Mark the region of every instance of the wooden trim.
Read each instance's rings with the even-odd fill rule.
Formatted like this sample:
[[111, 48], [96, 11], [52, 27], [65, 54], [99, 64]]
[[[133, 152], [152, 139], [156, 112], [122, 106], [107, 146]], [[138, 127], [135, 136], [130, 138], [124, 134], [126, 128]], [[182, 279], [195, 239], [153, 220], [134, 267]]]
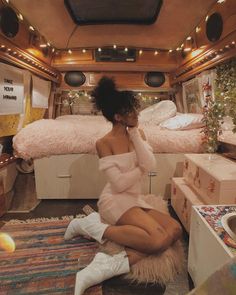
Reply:
[[236, 55], [236, 29], [219, 42], [210, 48], [188, 61], [184, 63], [175, 71], [170, 74], [170, 81], [171, 85], [176, 83], [185, 81], [189, 79], [203, 71], [213, 67], [227, 60]]
[[59, 71], [47, 64], [36, 58], [35, 57], [16, 46], [4, 37], [0, 36], [0, 59], [4, 60], [15, 65], [28, 70], [48, 80], [58, 83], [60, 83], [61, 77], [61, 75]]

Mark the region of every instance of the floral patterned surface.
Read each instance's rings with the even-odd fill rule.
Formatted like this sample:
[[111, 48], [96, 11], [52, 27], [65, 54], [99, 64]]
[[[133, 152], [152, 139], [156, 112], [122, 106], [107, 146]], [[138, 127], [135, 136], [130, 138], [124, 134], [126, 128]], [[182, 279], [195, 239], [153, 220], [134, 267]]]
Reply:
[[198, 212], [200, 213], [210, 226], [215, 232], [222, 240], [232, 253], [236, 256], [236, 243], [228, 234], [224, 229], [221, 222], [221, 218], [226, 214], [233, 212], [236, 212], [236, 204], [235, 206], [229, 205], [208, 205], [206, 206], [201, 206], [197, 207]]

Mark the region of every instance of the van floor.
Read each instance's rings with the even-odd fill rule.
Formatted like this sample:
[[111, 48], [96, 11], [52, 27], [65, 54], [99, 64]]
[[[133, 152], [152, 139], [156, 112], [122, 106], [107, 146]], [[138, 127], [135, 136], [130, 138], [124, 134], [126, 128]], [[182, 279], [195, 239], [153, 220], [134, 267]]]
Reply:
[[[193, 288], [193, 284], [186, 271], [177, 278], [175, 282], [169, 284], [165, 287], [159, 285], [147, 284], [140, 284], [138, 285], [130, 284], [118, 277], [108, 280], [103, 283], [103, 295], [184, 295]], [[48, 218], [69, 215], [74, 215], [83, 213], [82, 208], [86, 205], [90, 205], [95, 210], [97, 210], [97, 199], [91, 199], [61, 200], [47, 199], [41, 200], [40, 204], [32, 211], [28, 213], [5, 213], [0, 219], [0, 229], [3, 223], [1, 222], [13, 219], [19, 219], [23, 220], [33, 218], [44, 217]], [[14, 193], [11, 206], [15, 209], [19, 203], [19, 197], [22, 202], [29, 202], [29, 196], [31, 193], [33, 199], [35, 196], [35, 186], [31, 187], [34, 182], [34, 174], [23, 174], [19, 173], [14, 187]], [[186, 252], [187, 257], [188, 245], [188, 236], [184, 231], [183, 242]], [[173, 210], [170, 206], [171, 215], [176, 218]], [[20, 177], [21, 181], [17, 181]]]

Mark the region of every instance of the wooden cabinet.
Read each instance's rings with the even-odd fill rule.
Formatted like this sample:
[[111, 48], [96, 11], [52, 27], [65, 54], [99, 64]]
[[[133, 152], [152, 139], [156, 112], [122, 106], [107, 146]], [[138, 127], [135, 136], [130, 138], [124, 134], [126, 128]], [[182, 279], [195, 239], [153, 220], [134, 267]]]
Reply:
[[218, 154], [185, 154], [184, 169], [183, 175], [187, 183], [193, 188], [206, 204], [229, 204], [236, 203], [236, 163]]

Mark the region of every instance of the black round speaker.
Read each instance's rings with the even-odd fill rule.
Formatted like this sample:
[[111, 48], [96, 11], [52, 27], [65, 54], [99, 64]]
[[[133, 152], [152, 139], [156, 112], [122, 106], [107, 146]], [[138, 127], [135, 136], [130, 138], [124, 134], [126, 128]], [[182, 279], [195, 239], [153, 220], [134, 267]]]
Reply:
[[70, 71], [65, 73], [64, 79], [65, 83], [69, 85], [70, 86], [74, 87], [78, 87], [84, 84], [86, 80], [86, 78], [84, 74], [82, 72], [78, 71]]
[[9, 7], [3, 7], [0, 11], [0, 26], [3, 34], [8, 37], [11, 38], [15, 37], [19, 30], [19, 21], [17, 15], [13, 9]]
[[219, 40], [223, 30], [223, 21], [221, 15], [218, 13], [213, 13], [208, 19], [206, 23], [206, 34], [209, 41], [214, 42], [218, 40]]
[[161, 72], [148, 72], [147, 74], [146, 72], [145, 79], [144, 77], [145, 82], [148, 86], [155, 87], [159, 87], [164, 84], [165, 80], [165, 75]]

